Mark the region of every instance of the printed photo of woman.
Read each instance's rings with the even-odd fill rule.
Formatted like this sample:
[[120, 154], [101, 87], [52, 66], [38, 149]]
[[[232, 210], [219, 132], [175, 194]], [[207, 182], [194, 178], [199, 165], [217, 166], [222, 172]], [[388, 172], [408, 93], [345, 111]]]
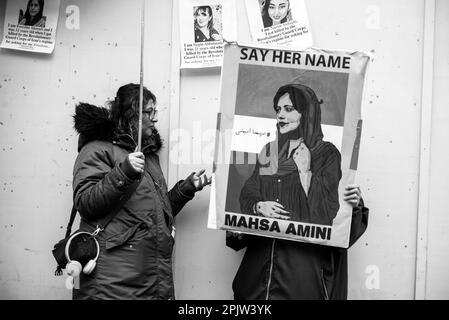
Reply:
[[27, 9], [24, 15], [23, 10], [20, 10], [19, 14], [18, 25], [25, 25], [38, 27], [45, 28], [46, 18], [43, 14], [44, 6], [44, 0], [29, 0], [27, 4]]
[[262, 11], [261, 11], [264, 28], [270, 27], [282, 24], [291, 21], [292, 19], [290, 4], [290, 0], [265, 0], [262, 7]]
[[213, 41], [217, 41], [222, 39], [220, 33], [214, 26], [214, 20], [212, 8], [211, 6], [200, 6], [194, 8], [194, 38], [196, 43], [200, 42]]
[[312, 89], [302, 84], [288, 84], [279, 88], [273, 99], [273, 107], [276, 114], [277, 124], [277, 135], [276, 140], [266, 145], [259, 154], [253, 174], [246, 181], [241, 191], [239, 200], [241, 212], [245, 214], [257, 215], [274, 218], [326, 225], [331, 225], [339, 209], [338, 185], [342, 176], [341, 167], [341, 156], [339, 150], [330, 142], [323, 141], [323, 135], [321, 127], [321, 103]]

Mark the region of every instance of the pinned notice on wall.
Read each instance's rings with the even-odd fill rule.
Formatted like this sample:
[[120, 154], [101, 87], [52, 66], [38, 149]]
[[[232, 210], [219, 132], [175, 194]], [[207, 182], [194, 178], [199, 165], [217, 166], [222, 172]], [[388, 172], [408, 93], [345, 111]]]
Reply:
[[217, 67], [222, 66], [224, 39], [234, 39], [236, 30], [235, 23], [235, 4], [234, 0], [182, 0], [180, 4], [181, 68], [194, 68]]
[[248, 19], [253, 40], [255, 43], [266, 44], [271, 46], [288, 47], [294, 49], [304, 49], [313, 45], [312, 35], [307, 13], [306, 5], [303, 0], [245, 0]]
[[54, 51], [56, 33], [60, 4], [60, 0], [8, 0], [7, 2], [4, 26], [4, 33], [2, 42], [0, 47], [10, 49], [25, 51], [44, 53], [50, 54]]

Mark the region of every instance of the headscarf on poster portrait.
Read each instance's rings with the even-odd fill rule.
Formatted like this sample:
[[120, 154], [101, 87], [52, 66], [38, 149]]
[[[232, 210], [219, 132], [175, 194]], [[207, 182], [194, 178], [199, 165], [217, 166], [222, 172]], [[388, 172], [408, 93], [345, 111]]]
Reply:
[[320, 106], [323, 101], [318, 99], [314, 91], [310, 88], [301, 84], [288, 84], [279, 88], [273, 99], [273, 108], [276, 108], [279, 100], [285, 93], [288, 93], [295, 109], [301, 114], [301, 118], [300, 123], [297, 129], [281, 134], [279, 130], [279, 123], [277, 126], [277, 136], [275, 141], [265, 146], [259, 154], [260, 172], [261, 175], [285, 174], [297, 169], [290, 156], [292, 150], [289, 150], [288, 143], [303, 138], [305, 144], [312, 154], [319, 152], [323, 136], [321, 125], [321, 110]]
[[254, 214], [258, 212], [257, 205], [270, 206], [270, 202], [275, 200], [280, 206], [281, 211], [276, 213], [276, 218], [286, 218], [280, 214], [287, 214], [291, 220], [326, 225], [331, 225], [340, 207], [339, 203], [338, 186], [342, 175], [341, 168], [341, 156], [339, 151], [331, 142], [323, 141], [323, 135], [321, 127], [321, 115], [320, 104], [323, 102], [318, 100], [313, 90], [305, 85], [295, 83], [281, 86], [273, 98], [273, 106], [275, 110], [281, 107], [281, 99], [287, 92], [292, 105], [283, 107], [292, 107], [299, 116], [299, 122], [288, 131], [281, 130], [280, 124], [283, 119], [278, 113], [277, 136], [275, 140], [265, 145], [259, 154], [253, 174], [248, 179], [241, 190], [239, 198], [241, 212], [245, 214]]

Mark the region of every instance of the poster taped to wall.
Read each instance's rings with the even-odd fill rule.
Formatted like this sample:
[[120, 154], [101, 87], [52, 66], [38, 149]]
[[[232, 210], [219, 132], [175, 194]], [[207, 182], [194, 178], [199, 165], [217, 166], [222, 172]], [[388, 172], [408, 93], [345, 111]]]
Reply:
[[338, 247], [348, 247], [352, 207], [343, 200], [344, 187], [355, 182], [362, 124], [361, 113], [366, 71], [371, 56], [366, 53], [308, 49], [304, 51], [287, 51], [279, 49], [268, 49], [232, 44], [225, 46], [222, 74], [220, 111], [217, 127], [216, 147], [214, 159], [214, 189], [212, 187], [208, 227]]
[[235, 38], [235, 4], [234, 0], [184, 0], [180, 2], [180, 30], [181, 44], [180, 48], [181, 52], [181, 68], [193, 68], [216, 67], [222, 65], [224, 40], [222, 39], [231, 38]]
[[256, 43], [265, 44], [269, 44], [270, 46], [287, 47], [294, 50], [304, 49], [313, 45], [312, 34], [308, 18], [306, 6], [303, 0], [245, 0], [248, 19], [253, 40]]
[[54, 50], [56, 33], [59, 13], [60, 0], [7, 0], [6, 11], [4, 26], [3, 40], [0, 47], [5, 48], [26, 51], [51, 54]]

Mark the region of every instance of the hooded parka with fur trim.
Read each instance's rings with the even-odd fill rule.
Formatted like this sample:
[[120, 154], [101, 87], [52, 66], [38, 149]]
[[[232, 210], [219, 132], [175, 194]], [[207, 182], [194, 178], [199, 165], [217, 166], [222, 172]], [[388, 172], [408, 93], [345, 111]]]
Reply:
[[131, 136], [117, 133], [106, 109], [86, 104], [78, 104], [74, 118], [76, 130], [80, 133], [79, 146], [79, 153], [74, 166], [73, 177], [74, 203], [81, 217], [80, 230], [92, 231], [110, 215], [119, 210], [106, 228], [96, 236], [100, 245], [100, 254], [94, 271], [88, 275], [80, 273], [80, 288], [73, 291], [73, 299], [174, 299], [174, 290], [172, 270], [172, 251], [174, 243], [173, 230], [173, 219], [186, 203], [193, 198], [196, 189], [190, 180], [180, 181], [169, 192], [162, 172], [157, 152], [161, 146], [159, 138], [143, 147], [142, 151], [145, 155], [145, 168], [143, 174], [135, 174], [127, 157], [137, 147]]

